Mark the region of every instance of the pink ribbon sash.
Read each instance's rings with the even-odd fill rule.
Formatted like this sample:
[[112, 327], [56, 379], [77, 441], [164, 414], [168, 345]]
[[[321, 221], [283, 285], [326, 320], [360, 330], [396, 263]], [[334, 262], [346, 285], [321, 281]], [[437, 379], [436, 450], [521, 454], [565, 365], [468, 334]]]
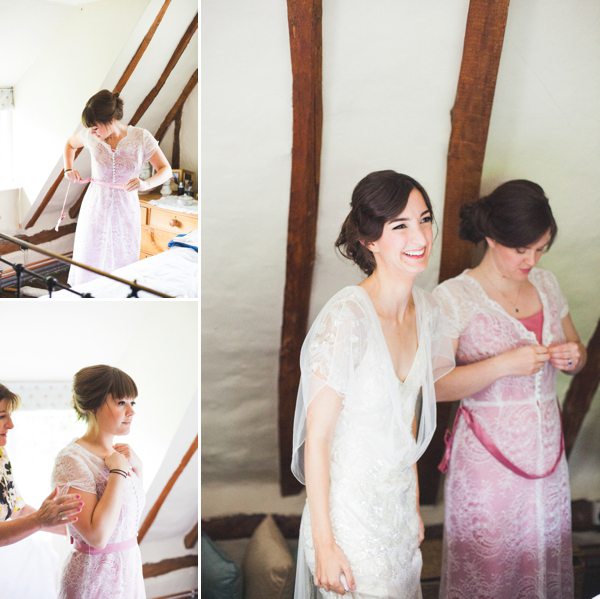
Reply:
[[90, 555], [95, 555], [113, 553], [129, 549], [137, 545], [137, 537], [134, 537], [128, 540], [118, 543], [111, 544], [101, 549], [93, 547], [70, 536], [70, 541], [78, 551]]
[[446, 430], [444, 440], [446, 447], [443, 459], [438, 468], [442, 473], [446, 473], [448, 469], [454, 435], [457, 427], [459, 417], [462, 414], [469, 427], [475, 436], [495, 459], [514, 473], [526, 479], [538, 479], [547, 477], [554, 473], [561, 459], [564, 449], [564, 437], [561, 425], [561, 444], [558, 456], [554, 464], [550, 470], [540, 475], [527, 473], [512, 462], [501, 452], [492, 439], [483, 429], [477, 421], [471, 411], [462, 405], [460, 405], [456, 414], [452, 430]]
[[[115, 189], [125, 189], [125, 183], [113, 183], [94, 179], [90, 178], [74, 181], [79, 184], [94, 183], [104, 186]], [[66, 216], [65, 208], [70, 186], [73, 181], [69, 180], [69, 182], [62, 209], [60, 217], [55, 228], [55, 231], [58, 231], [60, 224]]]

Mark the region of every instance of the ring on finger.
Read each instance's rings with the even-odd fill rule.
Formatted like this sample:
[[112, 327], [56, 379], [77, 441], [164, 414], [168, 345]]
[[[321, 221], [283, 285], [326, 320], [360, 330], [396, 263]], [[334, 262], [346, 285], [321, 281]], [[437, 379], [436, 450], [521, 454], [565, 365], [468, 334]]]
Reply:
[[572, 361], [570, 358], [568, 361], [568, 366], [572, 366]]

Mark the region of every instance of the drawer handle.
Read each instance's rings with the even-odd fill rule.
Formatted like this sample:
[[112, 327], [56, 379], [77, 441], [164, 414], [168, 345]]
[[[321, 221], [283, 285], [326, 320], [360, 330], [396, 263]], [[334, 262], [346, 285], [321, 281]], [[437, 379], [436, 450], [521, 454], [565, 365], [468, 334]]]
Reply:
[[169, 225], [173, 227], [177, 227], [181, 226], [181, 222], [174, 218], [169, 221]]

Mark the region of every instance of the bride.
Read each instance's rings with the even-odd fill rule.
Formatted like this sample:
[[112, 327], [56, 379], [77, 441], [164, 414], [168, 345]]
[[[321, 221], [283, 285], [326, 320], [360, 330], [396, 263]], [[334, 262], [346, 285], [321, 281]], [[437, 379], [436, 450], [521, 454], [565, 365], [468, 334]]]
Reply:
[[[421, 185], [410, 177], [388, 170], [369, 174], [354, 189], [350, 210], [336, 244], [342, 254], [357, 263], [367, 276], [359, 285], [346, 287], [329, 300], [310, 329], [301, 352], [301, 379], [295, 415], [293, 473], [307, 487], [307, 502], [302, 515], [295, 597], [301, 599], [313, 596], [316, 586], [327, 599], [348, 593], [353, 598], [420, 599], [420, 576], [422, 561], [419, 545], [425, 533], [419, 509], [416, 461], [427, 447], [436, 425], [434, 381], [455, 367], [451, 341], [442, 331], [442, 313], [434, 297], [412, 285], [416, 277], [425, 269], [431, 252], [433, 212], [429, 197]], [[416, 404], [422, 389], [422, 406]]]

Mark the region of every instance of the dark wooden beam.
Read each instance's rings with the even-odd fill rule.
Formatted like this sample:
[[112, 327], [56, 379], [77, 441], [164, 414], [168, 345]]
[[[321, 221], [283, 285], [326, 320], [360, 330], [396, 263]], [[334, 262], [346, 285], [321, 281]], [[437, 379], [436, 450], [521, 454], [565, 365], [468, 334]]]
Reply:
[[171, 164], [172, 168], [179, 169], [180, 167], [180, 136], [181, 128], [182, 108], [180, 108], [177, 113], [174, 120], [175, 120], [173, 147]]
[[[471, 265], [472, 245], [458, 238], [460, 205], [478, 199], [490, 118], [510, 0], [470, 0], [461, 66], [455, 102], [451, 114], [452, 128], [448, 151], [446, 184], [442, 238], [442, 247], [439, 282], [456, 276]], [[422, 504], [435, 504], [441, 475], [437, 467], [442, 458], [444, 450], [444, 432], [449, 423], [453, 406], [448, 403], [440, 403], [437, 407], [437, 428], [431, 443], [418, 465], [420, 489], [420, 500]]]
[[143, 579], [163, 575], [180, 569], [198, 566], [198, 555], [186, 555], [180, 557], [161, 560], [160, 562], [143, 564]]
[[[266, 516], [266, 514], [262, 513], [260, 514], [240, 514], [203, 519], [201, 523], [201, 528], [212, 540], [225, 540], [251, 537], [256, 529]], [[286, 515], [272, 514], [273, 517], [284, 537], [291, 539], [298, 538], [301, 518], [299, 515]]]
[[[127, 82], [131, 76], [148, 46], [158, 27], [171, 1], [172, 0], [166, 0], [161, 8], [147, 34], [130, 62], [115, 87], [112, 93], [121, 92]], [[64, 176], [62, 170], [55, 181], [49, 189], [34, 214], [25, 227], [27, 229], [32, 227], [37, 221], [54, 195]], [[79, 148], [76, 152], [74, 162], [81, 152], [84, 148]], [[79, 210], [78, 208], [75, 213], [78, 214]]]
[[160, 144], [169, 126], [183, 106], [190, 94], [196, 86], [198, 81], [198, 69], [196, 69], [178, 99], [169, 112], [160, 126], [155, 136], [155, 137]]
[[[54, 229], [41, 231], [33, 235], [15, 235], [14, 237], [32, 244], [39, 245], [58, 239], [64, 236], [75, 232], [76, 223], [71, 223], [61, 227], [57, 233]], [[2, 239], [0, 241], [0, 255], [5, 255], [19, 250], [19, 246], [6, 240]]]
[[184, 456], [181, 462], [165, 486], [159, 497], [147, 515], [138, 532], [138, 543], [141, 543], [145, 535], [154, 521], [161, 507], [177, 480], [196, 451], [198, 447], [198, 436], [197, 436]]
[[191, 549], [196, 545], [198, 538], [198, 521], [195, 525], [190, 531], [184, 538], [184, 545], [186, 549]]
[[192, 38], [198, 27], [198, 14], [196, 14], [176, 48], [171, 58], [167, 64], [157, 83], [142, 102], [128, 124], [135, 125], [140, 119], [149, 107], [160, 91]]
[[134, 71], [151, 41], [171, 2], [171, 0], [165, 0], [153, 23], [124, 72], [114, 89], [112, 93], [121, 92]]
[[562, 412], [563, 426], [566, 456], [569, 456], [574, 445], [578, 433], [600, 383], [600, 320], [587, 346], [587, 362], [583, 369], [573, 377], [565, 398]]
[[315, 251], [320, 170], [321, 137], [323, 112], [322, 105], [322, 0], [287, 0], [293, 84], [293, 135], [290, 202], [288, 225], [286, 272], [279, 372], [279, 425], [280, 481], [281, 493], [285, 496], [299, 493], [303, 487], [291, 474], [292, 441], [295, 404], [300, 375], [299, 361], [300, 351], [307, 329]]

